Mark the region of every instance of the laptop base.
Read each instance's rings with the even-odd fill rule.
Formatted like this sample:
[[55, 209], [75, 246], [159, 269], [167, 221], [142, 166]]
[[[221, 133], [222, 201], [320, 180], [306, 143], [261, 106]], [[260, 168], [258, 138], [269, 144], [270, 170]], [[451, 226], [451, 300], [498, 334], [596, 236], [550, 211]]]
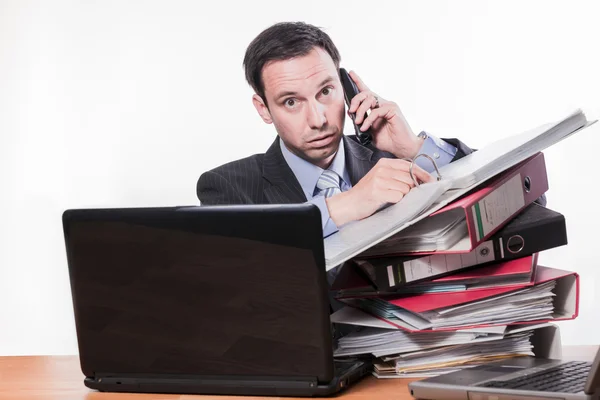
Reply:
[[417, 399], [427, 399], [450, 400], [460, 399], [479, 400], [495, 399], [500, 400], [581, 400], [592, 399], [591, 395], [579, 390], [571, 393], [564, 391], [545, 391], [522, 388], [512, 388], [490, 387], [490, 383], [510, 382], [516, 380], [522, 379], [526, 382], [536, 383], [536, 375], [540, 374], [563, 365], [565, 361], [530, 357], [520, 357], [512, 359], [493, 362], [455, 372], [421, 380], [409, 384], [410, 395]]
[[340, 377], [336, 377], [327, 384], [318, 383], [316, 379], [299, 380], [298, 378], [290, 378], [274, 377], [270, 380], [263, 377], [246, 377], [242, 379], [231, 377], [169, 377], [108, 376], [92, 378], [85, 378], [84, 383], [86, 387], [103, 392], [154, 393], [167, 394], [225, 395], [287, 396], [304, 397], [322, 397], [334, 395], [344, 390], [370, 373], [371, 369], [370, 363], [358, 362]]

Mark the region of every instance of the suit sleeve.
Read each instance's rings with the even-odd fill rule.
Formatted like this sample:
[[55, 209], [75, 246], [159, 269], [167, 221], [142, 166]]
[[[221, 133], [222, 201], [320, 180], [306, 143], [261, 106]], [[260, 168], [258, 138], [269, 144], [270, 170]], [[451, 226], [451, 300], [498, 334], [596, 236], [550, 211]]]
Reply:
[[197, 183], [197, 196], [200, 201], [201, 205], [220, 205], [243, 204], [251, 204], [251, 201], [241, 196], [239, 191], [224, 177], [220, 174], [214, 171], [208, 171], [201, 175]]

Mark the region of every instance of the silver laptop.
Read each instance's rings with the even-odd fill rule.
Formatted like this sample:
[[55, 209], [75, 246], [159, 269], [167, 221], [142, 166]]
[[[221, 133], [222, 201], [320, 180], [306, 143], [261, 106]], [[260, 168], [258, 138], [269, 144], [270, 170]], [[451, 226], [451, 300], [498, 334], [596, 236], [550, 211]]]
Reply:
[[600, 395], [600, 348], [592, 363], [580, 361], [566, 361], [528, 357], [516, 358], [509, 360], [499, 361], [410, 383], [409, 389], [412, 396], [419, 399], [436, 399], [443, 400], [448, 399], [489, 400], [578, 399], [598, 399]]

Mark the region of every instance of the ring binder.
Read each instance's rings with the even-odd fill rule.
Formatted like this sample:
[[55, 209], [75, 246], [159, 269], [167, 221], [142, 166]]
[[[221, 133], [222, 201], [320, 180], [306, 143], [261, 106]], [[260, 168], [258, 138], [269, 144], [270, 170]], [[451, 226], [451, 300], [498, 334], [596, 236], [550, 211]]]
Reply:
[[516, 234], [512, 236], [508, 239], [506, 243], [506, 247], [509, 252], [513, 254], [517, 254], [523, 249], [525, 245], [525, 241], [521, 235]]
[[[383, 208], [367, 218], [340, 227], [339, 231], [324, 239], [324, 249], [327, 271], [367, 250], [379, 243], [457, 201], [478, 186], [535, 156], [547, 148], [595, 124], [597, 120], [588, 120], [580, 109], [564, 118], [493, 142], [462, 158], [443, 167], [444, 171], [443, 179], [439, 176], [437, 184], [419, 186], [416, 190], [411, 190], [400, 202]], [[531, 182], [531, 191], [523, 194], [528, 201], [533, 193], [542, 191], [535, 199], [543, 194], [544, 186], [547, 190], [546, 172], [527, 168], [527, 174], [536, 178]], [[496, 187], [488, 187], [493, 192]], [[518, 184], [523, 188], [523, 181]]]
[[410, 161], [409, 173], [416, 187], [420, 185], [416, 179], [415, 178], [412, 171], [413, 167], [414, 164], [417, 158], [422, 156], [428, 158], [432, 163], [434, 167], [437, 174], [437, 181], [440, 181], [442, 178], [437, 165], [434, 159], [428, 155], [424, 153], [420, 153], [413, 159], [408, 158], [404, 158], [404, 160]]

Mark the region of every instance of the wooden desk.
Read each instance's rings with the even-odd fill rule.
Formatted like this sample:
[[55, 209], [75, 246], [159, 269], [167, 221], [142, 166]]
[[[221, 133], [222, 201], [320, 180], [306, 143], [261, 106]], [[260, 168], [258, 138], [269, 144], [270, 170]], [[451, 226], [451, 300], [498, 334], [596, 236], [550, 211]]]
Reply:
[[[83, 385], [83, 376], [80, 370], [78, 356], [25, 356], [23, 357], [0, 357], [0, 400], [7, 400], [117, 400], [164, 400], [217, 399], [221, 400], [232, 399], [261, 399], [258, 397], [197, 396], [185, 395], [172, 395], [101, 393], [90, 390]], [[347, 399], [388, 399], [407, 400], [412, 399], [407, 390], [407, 384], [412, 380], [408, 379], [377, 379], [373, 377], [367, 377], [346, 391], [340, 397]], [[597, 346], [565, 346], [563, 353], [565, 359], [592, 360], [597, 350]], [[275, 397], [268, 397], [264, 399], [275, 400]]]

